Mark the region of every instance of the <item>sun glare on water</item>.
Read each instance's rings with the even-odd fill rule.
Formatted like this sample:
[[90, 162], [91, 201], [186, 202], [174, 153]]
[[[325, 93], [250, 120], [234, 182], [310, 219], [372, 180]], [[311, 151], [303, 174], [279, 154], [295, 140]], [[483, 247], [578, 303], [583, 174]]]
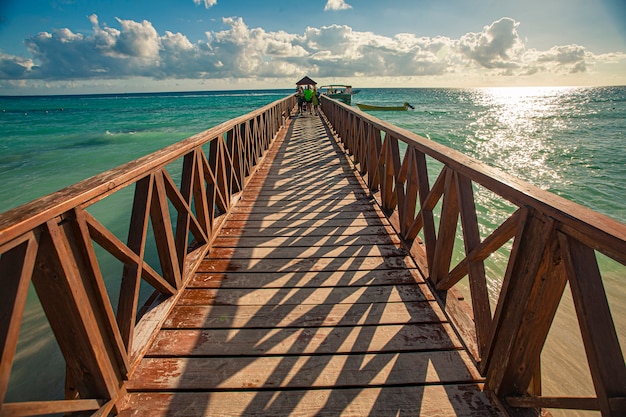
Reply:
[[551, 132], [563, 121], [561, 117], [564, 98], [569, 94], [571, 88], [551, 87], [508, 87], [506, 88], [488, 88], [475, 90], [474, 103], [485, 111], [476, 111], [476, 119], [471, 125], [472, 134], [467, 137], [469, 144], [480, 158], [515, 176], [530, 182], [542, 188], [549, 188], [549, 184], [558, 181], [562, 181], [558, 171], [551, 167], [549, 161], [554, 159], [552, 154], [560, 152], [553, 142]]

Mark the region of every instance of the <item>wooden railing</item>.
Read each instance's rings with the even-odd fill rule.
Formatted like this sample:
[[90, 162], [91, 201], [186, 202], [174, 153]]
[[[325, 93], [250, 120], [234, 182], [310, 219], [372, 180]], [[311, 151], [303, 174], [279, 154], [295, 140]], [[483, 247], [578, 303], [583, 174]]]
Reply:
[[[0, 215], [0, 416], [32, 415], [89, 411], [101, 416], [117, 411], [125, 394], [124, 382], [137, 364], [153, 335], [199, 263], [208, 252], [215, 233], [284, 123], [284, 117], [296, 103], [292, 95], [253, 112], [222, 124], [161, 150]], [[4, 403], [29, 287], [32, 283], [66, 363], [65, 400], [51, 401]], [[90, 206], [134, 184], [127, 242], [123, 242], [88, 211]], [[116, 307], [112, 305], [106, 286], [111, 277], [104, 277], [99, 264], [94, 243], [124, 265], [122, 275], [115, 279], [119, 289], [119, 300]], [[140, 301], [140, 285], [142, 281], [150, 285], [155, 291], [145, 304]], [[158, 267], [149, 265], [145, 255], [149, 245], [156, 247]], [[180, 178], [178, 187], [171, 174], [173, 169]]]
[[[626, 225], [540, 189], [439, 144], [365, 114], [354, 108], [324, 97], [322, 101], [322, 109], [343, 148], [387, 215], [440, 298], [486, 379], [486, 389], [495, 395], [512, 414], [535, 412], [540, 408], [601, 410], [603, 416], [626, 416], [626, 368], [596, 257], [597, 251], [626, 266]], [[570, 287], [596, 397], [546, 397], [541, 395], [541, 376], [540, 357], [557, 308], [568, 282]], [[512, 213], [487, 236], [481, 239], [479, 214], [476, 209], [474, 189], [480, 188], [489, 190], [513, 207]], [[512, 240], [512, 244], [500, 292], [493, 312], [490, 304], [484, 260]], [[453, 288], [463, 277], [468, 277], [471, 311], [467, 312], [467, 302], [460, 302]], [[461, 232], [465, 257], [453, 266], [453, 252], [458, 228]], [[437, 179], [431, 185], [429, 173]]]

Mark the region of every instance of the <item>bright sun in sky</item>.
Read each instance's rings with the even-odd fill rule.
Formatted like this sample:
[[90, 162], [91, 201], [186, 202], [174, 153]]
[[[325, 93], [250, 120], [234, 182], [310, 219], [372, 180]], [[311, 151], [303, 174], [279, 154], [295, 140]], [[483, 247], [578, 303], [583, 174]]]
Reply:
[[311, 0], [304, 3], [269, 0], [132, 0], [67, 0], [33, 1], [1, 0], [0, 5], [0, 95], [241, 89], [292, 88], [297, 80], [307, 74], [320, 83], [347, 83], [361, 87], [456, 87], [626, 85], [626, 0], [529, 0], [433, 1], [417, 0]]

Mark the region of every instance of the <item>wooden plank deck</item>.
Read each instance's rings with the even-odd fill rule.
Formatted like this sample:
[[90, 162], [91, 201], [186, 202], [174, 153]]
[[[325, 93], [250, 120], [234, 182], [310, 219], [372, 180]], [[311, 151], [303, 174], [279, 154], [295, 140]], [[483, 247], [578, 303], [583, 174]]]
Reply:
[[285, 139], [276, 144], [221, 231], [209, 256], [195, 275], [128, 384], [128, 402], [121, 416], [308, 416], [409, 416], [492, 416], [501, 415], [481, 390], [482, 379], [410, 257], [406, 256], [385, 217], [377, 210], [317, 115], [293, 118]]

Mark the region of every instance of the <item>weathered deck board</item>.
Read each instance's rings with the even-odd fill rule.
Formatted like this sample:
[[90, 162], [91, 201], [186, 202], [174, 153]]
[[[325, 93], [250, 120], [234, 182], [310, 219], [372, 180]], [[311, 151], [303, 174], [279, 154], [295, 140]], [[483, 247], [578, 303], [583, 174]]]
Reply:
[[429, 323], [445, 321], [445, 317], [434, 302], [430, 303], [409, 302], [405, 303], [390, 303], [381, 302], [368, 304], [328, 304], [316, 305], [312, 304], [265, 306], [176, 306], [164, 323], [163, 328], [215, 328], [248, 327], [260, 328], [277, 327], [309, 327], [342, 325], [346, 326], [409, 323]]
[[[136, 386], [145, 390], [203, 390], [208, 386], [216, 389], [337, 388], [342, 387], [399, 385], [414, 384], [418, 378], [423, 384], [442, 383], [473, 383], [479, 376], [475, 373], [470, 372], [469, 359], [465, 352], [449, 351], [442, 350], [431, 352], [375, 353], [369, 354], [352, 353], [348, 355], [342, 354], [283, 356], [241, 357], [145, 358], [142, 366], [128, 385], [128, 389], [133, 390]], [[158, 377], [154, 378], [154, 369], [158, 369]]]
[[402, 250], [391, 226], [374, 205], [334, 145], [318, 117], [295, 118], [283, 143], [277, 143], [233, 210], [209, 252], [128, 383], [128, 402], [121, 415], [180, 416], [236, 416], [243, 415], [284, 416], [333, 415], [358, 416], [373, 415], [488, 416], [500, 414], [481, 391], [483, 380], [410, 257]]
[[219, 289], [188, 289], [184, 291], [178, 303], [180, 305], [264, 305], [289, 304], [300, 304], [304, 301], [316, 305], [322, 304], [345, 303], [351, 304], [362, 303], [370, 304], [384, 300], [388, 302], [410, 302], [432, 300], [430, 293], [424, 290], [422, 283], [422, 288], [417, 285], [379, 286], [365, 286], [358, 288], [353, 287], [317, 288], [286, 288], [260, 289], [251, 291], [223, 288]]
[[[148, 356], [215, 356], [227, 354], [233, 356], [256, 355], [284, 355], [296, 352], [303, 354], [339, 354], [377, 352], [393, 352], [444, 349], [461, 349], [462, 347], [449, 324], [430, 323], [368, 326], [295, 328], [256, 329], [252, 328], [232, 329], [163, 329], [148, 352]], [[226, 347], [225, 342], [237, 339], [237, 343], [231, 343]]]
[[415, 278], [410, 270], [399, 270], [382, 270], [375, 273], [368, 271], [352, 271], [348, 274], [342, 271], [304, 272], [306, 271], [259, 273], [235, 272], [207, 273], [198, 273], [187, 288], [285, 288], [293, 286], [302, 287], [324, 287], [365, 285], [370, 286], [380, 285], [411, 284], [415, 282]]
[[454, 385], [430, 385], [422, 386], [359, 388], [316, 390], [238, 391], [228, 392], [191, 392], [137, 393], [129, 396], [130, 400], [124, 415], [144, 416], [141, 410], [150, 409], [150, 417], [170, 416], [174, 417], [207, 416], [306, 416], [329, 417], [341, 416], [348, 417], [379, 416], [484, 416], [497, 415], [481, 391], [477, 384], [456, 384]]

